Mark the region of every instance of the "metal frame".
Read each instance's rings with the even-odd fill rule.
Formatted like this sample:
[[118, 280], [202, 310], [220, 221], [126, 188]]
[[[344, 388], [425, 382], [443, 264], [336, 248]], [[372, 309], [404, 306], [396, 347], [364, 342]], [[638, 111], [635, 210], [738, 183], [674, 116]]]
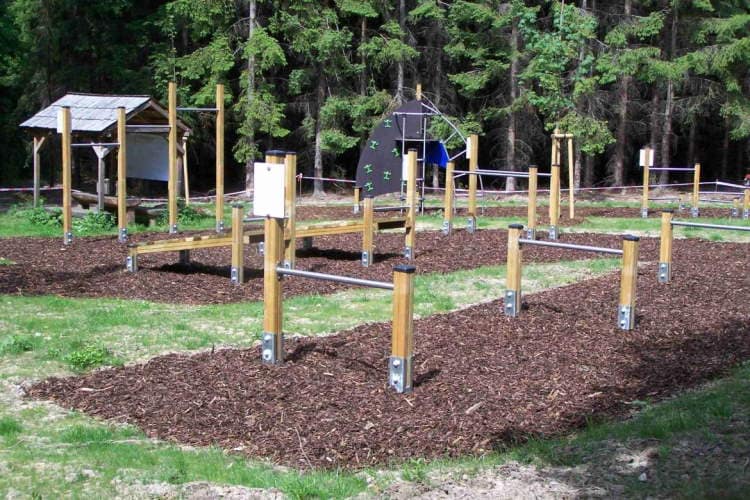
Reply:
[[623, 251], [619, 249], [615, 249], [604, 247], [600, 247], [581, 245], [574, 244], [543, 241], [521, 238], [518, 243], [523, 244], [559, 248], [585, 251], [597, 253], [602, 253], [616, 255], [623, 255]]
[[275, 271], [280, 275], [293, 276], [305, 278], [353, 285], [371, 288], [383, 289], [393, 291], [394, 287], [393, 283], [369, 280], [344, 276], [293, 269], [277, 266]]

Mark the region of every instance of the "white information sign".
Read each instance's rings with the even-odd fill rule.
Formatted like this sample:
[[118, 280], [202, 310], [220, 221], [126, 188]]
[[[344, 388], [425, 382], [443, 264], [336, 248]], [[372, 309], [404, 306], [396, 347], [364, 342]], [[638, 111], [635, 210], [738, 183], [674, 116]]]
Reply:
[[280, 164], [264, 163], [256, 162], [254, 165], [254, 186], [253, 215], [262, 217], [285, 218], [285, 201], [284, 197], [285, 185], [285, 164]]
[[654, 157], [652, 149], [647, 147], [640, 150], [639, 163], [641, 167], [647, 166], [649, 167], [653, 167]]

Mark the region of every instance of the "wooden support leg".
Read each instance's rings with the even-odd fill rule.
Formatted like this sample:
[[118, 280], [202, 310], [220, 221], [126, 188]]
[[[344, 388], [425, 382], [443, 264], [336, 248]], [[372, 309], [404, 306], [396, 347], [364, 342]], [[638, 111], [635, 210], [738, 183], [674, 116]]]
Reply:
[[[477, 208], [476, 197], [478, 178], [477, 180], [477, 175], [469, 174], [469, 189], [467, 231], [471, 233], [476, 232], [476, 222]], [[469, 172], [475, 172], [478, 168], [478, 135], [472, 134], [470, 138], [469, 146], [467, 151], [469, 158]]]
[[225, 146], [225, 90], [223, 84], [217, 84], [216, 89], [216, 110], [217, 108], [215, 127], [216, 125], [216, 163], [215, 167], [216, 171], [215, 175], [216, 179], [216, 192], [215, 227], [216, 232], [221, 233], [224, 231], [224, 183], [225, 158], [224, 152]]
[[407, 158], [408, 164], [407, 190], [406, 199], [408, 207], [407, 218], [405, 232], [406, 231], [404, 257], [411, 262], [414, 258], [416, 235], [417, 187], [416, 189], [417, 168], [417, 149], [409, 149]]
[[619, 304], [618, 311], [618, 326], [624, 330], [632, 330], [635, 326], [635, 313], [636, 289], [638, 266], [639, 238], [631, 235], [625, 235], [623, 238], [623, 255]]
[[364, 267], [368, 267], [373, 263], [374, 241], [374, 200], [370, 197], [366, 197], [364, 200], [364, 208], [363, 221], [364, 225], [363, 232], [363, 245], [361, 261]]
[[538, 174], [538, 167], [532, 164], [529, 168], [528, 199], [528, 211], [526, 237], [527, 239], [536, 240], [537, 216], [537, 196]]
[[[649, 167], [647, 165], [643, 167], [643, 187], [641, 207], [641, 218], [648, 218], [649, 200], [649, 190], [650, 174]], [[649, 150], [647, 150], [646, 157], [647, 162], [650, 155]]]
[[393, 316], [392, 325], [392, 344], [391, 355], [389, 359], [389, 383], [398, 393], [410, 393], [413, 389], [413, 305], [414, 285], [413, 280], [416, 267], [409, 265], [394, 266]]
[[750, 189], [745, 189], [744, 191], [743, 214], [743, 219], [747, 219], [750, 218]]
[[284, 257], [283, 266], [287, 268], [295, 268], [296, 246], [296, 191], [295, 187], [296, 173], [296, 153], [291, 152], [287, 152], [284, 160], [285, 168], [285, 207], [286, 217], [285, 232], [286, 236], [285, 240]]
[[359, 187], [355, 187], [354, 190], [354, 194], [353, 213], [357, 215], [360, 211], [361, 197], [361, 188]]
[[73, 236], [72, 231], [72, 198], [71, 194], [72, 188], [72, 148], [71, 125], [71, 112], [70, 107], [62, 107], [61, 111], [62, 115], [62, 164], [63, 170], [62, 174], [63, 190], [63, 232], [64, 239], [63, 243], [67, 245], [72, 243]]
[[243, 218], [243, 204], [232, 204], [232, 242], [231, 265], [231, 283], [238, 285], [244, 283], [244, 255]]
[[569, 217], [571, 220], [575, 218], [575, 169], [573, 157], [573, 145], [572, 138], [567, 138], [568, 153], [569, 187]]
[[[117, 159], [117, 201], [118, 205], [117, 209], [118, 217], [118, 241], [124, 244], [128, 239], [127, 191], [127, 156], [126, 133], [126, 109], [120, 106], [117, 110], [118, 121], [117, 122], [117, 136], [119, 145]], [[103, 171], [102, 173], [102, 189], [103, 187]]]
[[284, 237], [284, 219], [266, 218], [265, 223], [264, 250], [264, 315], [261, 352], [262, 364], [281, 364], [283, 360], [282, 305], [282, 294], [280, 277], [276, 269], [280, 264], [283, 257]]
[[169, 124], [168, 147], [168, 218], [169, 232], [173, 234], [178, 232], [177, 222], [178, 218], [177, 189], [178, 177], [177, 168], [177, 120], [176, 85], [173, 81], [168, 83], [168, 114]]
[[549, 233], [549, 240], [557, 240], [559, 235], [559, 230], [558, 226], [559, 222], [560, 206], [560, 165], [552, 165], [551, 170], [550, 204], [549, 211], [550, 224]]
[[521, 250], [519, 240], [523, 230], [523, 225], [519, 224], [510, 224], [508, 231], [508, 244], [506, 274], [506, 289], [504, 303], [504, 310], [506, 315], [512, 317], [516, 317], [520, 314], [521, 296], [521, 285], [522, 261]]
[[662, 211], [660, 242], [660, 255], [658, 273], [658, 279], [659, 283], [668, 283], [671, 281], [672, 259], [673, 233], [672, 221], [673, 219], [673, 211]]
[[695, 218], [699, 216], [699, 192], [700, 188], [701, 166], [699, 163], [696, 163], [694, 167], [695, 169], [694, 174], [693, 189], [692, 198], [691, 217]]
[[444, 201], [444, 217], [442, 231], [444, 235], [449, 235], [452, 230], [452, 222], [454, 207], [454, 172], [455, 166], [454, 162], [448, 162], [446, 170]]
[[740, 209], [739, 198], [737, 198], [733, 200], [733, 205], [731, 211], [731, 218], [735, 218], [739, 217], [740, 211]]
[[126, 259], [126, 270], [133, 273], [138, 271], [138, 261], [137, 244], [129, 244], [128, 247], [128, 256]]

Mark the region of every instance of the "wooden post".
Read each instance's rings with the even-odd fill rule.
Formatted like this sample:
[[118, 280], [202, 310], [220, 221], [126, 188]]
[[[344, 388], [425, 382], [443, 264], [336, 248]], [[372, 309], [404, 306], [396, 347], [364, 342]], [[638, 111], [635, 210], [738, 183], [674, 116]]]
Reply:
[[371, 197], [364, 197], [363, 218], [363, 246], [361, 260], [363, 266], [368, 267], [372, 264], [374, 255], [374, 199]]
[[641, 218], [648, 218], [649, 200], [650, 167], [653, 151], [650, 146], [645, 149], [645, 164], [642, 166], [643, 170], [643, 188], [641, 208]]
[[217, 111], [215, 124], [216, 128], [216, 204], [215, 210], [216, 232], [220, 233], [224, 231], [224, 183], [225, 161], [225, 89], [223, 84], [217, 84], [216, 89], [216, 107]]
[[127, 219], [127, 155], [126, 132], [126, 111], [124, 107], [118, 107], [117, 112], [117, 138], [118, 144], [117, 167], [117, 198], [118, 240], [122, 243], [127, 242], [128, 238]]
[[185, 133], [182, 138], [182, 151], [181, 160], [182, 166], [183, 188], [183, 192], [185, 200], [185, 206], [190, 206], [189, 170], [188, 159], [188, 141], [189, 135]]
[[750, 188], [744, 190], [743, 209], [743, 219], [747, 219], [750, 218]]
[[701, 167], [700, 163], [696, 163], [694, 166], [695, 169], [694, 174], [693, 187], [692, 200], [691, 217], [699, 217], [699, 199], [700, 187]]
[[285, 169], [285, 206], [286, 218], [285, 231], [284, 268], [295, 268], [296, 246], [296, 185], [295, 187], [296, 173], [297, 157], [295, 152], [287, 152], [284, 159]]
[[178, 211], [177, 200], [177, 133], [177, 106], [176, 85], [173, 81], [168, 83], [168, 117], [169, 121], [168, 162], [168, 217], [169, 233], [175, 233], [178, 231], [177, 224]]
[[416, 88], [416, 100], [421, 101], [422, 99], [422, 87], [421, 83], [417, 83]]
[[34, 136], [33, 139], [33, 201], [34, 207], [40, 206], [41, 199], [40, 198], [40, 185], [41, 181], [40, 170], [40, 150], [46, 140], [46, 136]]
[[508, 231], [508, 243], [506, 273], [506, 289], [504, 301], [504, 310], [506, 315], [512, 317], [516, 317], [520, 314], [521, 296], [521, 285], [522, 263], [521, 247], [519, 242], [523, 229], [523, 225], [519, 224], [510, 224]]
[[621, 329], [628, 330], [634, 329], [635, 325], [635, 312], [636, 290], [638, 266], [639, 240], [638, 236], [626, 235], [623, 238], [623, 255], [621, 277], [619, 306], [618, 309], [618, 324]]
[[553, 164], [551, 167], [550, 203], [549, 210], [550, 225], [549, 232], [549, 240], [557, 240], [559, 235], [559, 231], [558, 227], [560, 210], [560, 168], [559, 164]]
[[452, 230], [452, 222], [454, 207], [454, 175], [455, 163], [451, 161], [447, 163], [445, 182], [444, 205], [444, 218], [442, 232], [445, 235], [449, 235]]
[[354, 190], [354, 196], [353, 213], [357, 215], [360, 211], [361, 197], [361, 188], [359, 187], [355, 187]]
[[537, 216], [537, 200], [538, 178], [538, 167], [534, 165], [529, 166], [528, 196], [527, 219], [526, 239], [536, 240]]
[[284, 219], [266, 217], [264, 225], [264, 315], [261, 351], [262, 364], [279, 364], [283, 362], [282, 304], [282, 294], [280, 277], [276, 269], [280, 264], [283, 256], [284, 236]]
[[232, 224], [231, 229], [232, 233], [231, 268], [231, 282], [238, 285], [244, 283], [244, 250], [243, 217], [243, 207], [242, 203], [232, 204]]
[[672, 256], [673, 236], [673, 229], [672, 225], [673, 215], [673, 210], [666, 210], [662, 212], [660, 242], [660, 253], [658, 273], [658, 279], [659, 283], [669, 283], [671, 280]]
[[128, 246], [128, 255], [126, 259], [126, 270], [129, 272], [137, 272], [138, 268], [138, 250], [137, 252], [138, 245], [134, 243], [130, 243]]
[[568, 155], [568, 162], [569, 184], [569, 217], [571, 220], [575, 218], [575, 169], [573, 155], [573, 144], [572, 137], [567, 137]]
[[389, 384], [399, 393], [410, 393], [413, 389], [413, 349], [414, 345], [413, 332], [413, 310], [414, 280], [415, 267], [410, 265], [398, 265], [393, 268], [394, 289], [393, 294], [392, 343], [391, 355], [389, 359]]
[[[478, 180], [476, 174], [470, 173], [469, 178], [468, 218], [467, 225], [468, 232], [473, 233], [476, 229], [477, 206], [476, 199], [477, 184]], [[467, 151], [469, 158], [469, 172], [475, 172], [478, 168], [478, 135], [472, 134], [469, 139], [469, 146]]]
[[72, 135], [71, 110], [69, 106], [65, 106], [61, 108], [62, 118], [62, 177], [63, 191], [62, 195], [63, 211], [63, 222], [64, 244], [67, 245], [71, 243], [73, 238], [72, 231], [72, 199], [71, 195], [72, 185]]
[[406, 202], [408, 206], [407, 217], [405, 232], [405, 244], [404, 257], [413, 262], [414, 256], [416, 229], [417, 191], [416, 183], [417, 173], [417, 149], [409, 149], [407, 159], [407, 185]]

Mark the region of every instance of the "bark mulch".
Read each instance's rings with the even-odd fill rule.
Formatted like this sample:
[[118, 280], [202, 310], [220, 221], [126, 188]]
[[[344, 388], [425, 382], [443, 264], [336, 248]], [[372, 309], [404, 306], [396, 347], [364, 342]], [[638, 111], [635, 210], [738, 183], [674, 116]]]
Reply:
[[750, 319], [747, 245], [715, 244], [709, 247], [691, 242], [678, 250], [673, 282], [667, 286], [656, 283], [656, 264], [645, 265], [639, 272], [636, 331], [620, 331], [615, 324], [619, 282], [616, 274], [528, 296], [521, 318], [504, 317], [502, 300], [415, 321], [415, 389], [412, 395], [398, 395], [387, 387], [386, 377], [390, 340], [390, 324], [367, 324], [327, 338], [291, 338], [286, 342], [286, 363], [276, 367], [261, 366], [259, 348], [161, 356], [143, 364], [99, 371], [83, 377], [53, 378], [29, 388], [30, 397], [48, 399], [95, 416], [139, 425], [151, 436], [193, 445], [213, 445], [294, 467], [361, 467], [417, 458], [483, 454], [533, 436], [557, 435], [582, 426], [589, 418], [628, 414], [631, 401], [664, 397], [726, 371], [731, 366], [750, 357]]

